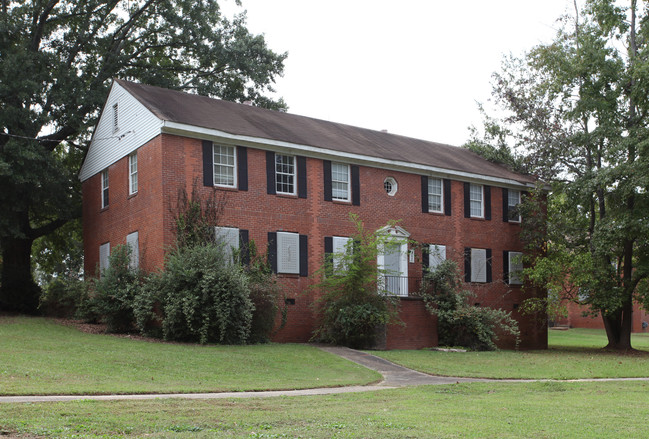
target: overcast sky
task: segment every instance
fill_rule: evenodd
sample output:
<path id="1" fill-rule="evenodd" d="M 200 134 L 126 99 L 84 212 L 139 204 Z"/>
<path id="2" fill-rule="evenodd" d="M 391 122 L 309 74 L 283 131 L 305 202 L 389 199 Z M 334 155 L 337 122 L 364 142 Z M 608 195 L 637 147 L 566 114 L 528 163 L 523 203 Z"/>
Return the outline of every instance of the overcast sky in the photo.
<path id="1" fill-rule="evenodd" d="M 233 0 L 222 2 L 226 13 L 247 10 L 249 30 L 256 34 L 263 33 L 270 48 L 277 52 L 288 52 L 284 75 L 276 84 L 278 95 L 284 97 L 291 113 L 414 137 L 459 146 L 468 139 L 468 126 L 482 124 L 476 102 L 487 102 L 491 93 L 490 75 L 499 69 L 504 54 L 519 55 L 537 44 L 551 41 L 556 33 L 558 17 L 573 8 L 573 0 L 471 0 L 453 1 L 421 0 L 242 0 L 242 8 L 236 7 Z"/>

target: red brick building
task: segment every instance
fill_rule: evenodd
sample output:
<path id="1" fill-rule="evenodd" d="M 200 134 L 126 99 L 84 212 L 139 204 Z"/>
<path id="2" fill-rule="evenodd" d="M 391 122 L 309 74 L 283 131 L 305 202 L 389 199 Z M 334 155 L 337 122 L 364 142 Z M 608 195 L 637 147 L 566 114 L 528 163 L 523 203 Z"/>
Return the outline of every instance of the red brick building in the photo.
<path id="1" fill-rule="evenodd" d="M 451 257 L 463 267 L 467 286 L 478 292 L 477 304 L 512 310 L 521 327 L 523 349 L 547 347 L 546 319 L 520 315 L 517 309 L 525 298 L 517 272 L 522 245 L 519 239 L 520 219 L 514 210 L 524 192 L 534 184 L 534 179 L 484 160 L 466 149 L 315 119 L 123 81 L 114 80 L 79 177 L 83 183 L 85 271 L 92 274 L 105 265 L 112 246 L 129 243 L 137 256 L 134 262 L 147 271 L 163 266 L 164 252 L 175 241 L 172 210 L 180 187 L 190 191 L 196 181 L 207 195 L 215 188 L 226 200 L 219 233 L 236 247 L 254 239 L 258 248 L 267 248 L 286 294 L 289 311 L 287 325 L 276 336 L 277 341 L 308 341 L 315 321 L 307 288 L 312 282 L 309 276 L 322 264 L 326 253 L 338 250 L 355 230 L 348 213 L 357 213 L 367 230 L 381 230 L 394 238 L 405 237 L 422 244 L 416 246 L 395 242 L 376 262 L 396 274 L 386 280 L 389 290 L 401 299 L 400 312 L 406 327 L 387 328 L 385 344 L 387 348 L 417 348 L 437 345 L 436 323 L 413 293 L 425 267 Z M 392 220 L 398 220 L 398 227 L 385 227 Z M 511 346 L 512 341 L 504 339 L 502 344 Z M 430 256 L 420 248 L 433 250 Z"/>

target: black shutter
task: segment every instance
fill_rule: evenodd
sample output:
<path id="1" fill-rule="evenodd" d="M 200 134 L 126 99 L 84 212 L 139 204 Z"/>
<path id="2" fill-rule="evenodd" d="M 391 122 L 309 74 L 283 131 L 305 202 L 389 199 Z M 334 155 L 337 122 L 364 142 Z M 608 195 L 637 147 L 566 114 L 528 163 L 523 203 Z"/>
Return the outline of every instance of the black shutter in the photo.
<path id="1" fill-rule="evenodd" d="M 271 151 L 266 151 L 266 161 L 267 183 L 267 194 L 276 194 L 275 177 L 275 153 Z"/>
<path id="2" fill-rule="evenodd" d="M 487 271 L 486 276 L 486 282 L 491 284 L 492 280 L 492 250 L 490 249 L 486 249 L 486 267 Z"/>
<path id="3" fill-rule="evenodd" d="M 428 177 L 426 176 L 421 176 L 421 190 L 422 212 L 424 213 L 428 213 L 429 211 L 428 192 Z"/>
<path id="4" fill-rule="evenodd" d="M 508 222 L 509 220 L 508 196 L 508 189 L 503 187 L 502 192 L 502 204 L 503 222 Z"/>
<path id="5" fill-rule="evenodd" d="M 213 144 L 211 141 L 203 140 L 202 143 L 203 167 L 203 182 L 204 186 L 210 187 L 214 186 L 214 177 L 213 154 Z"/>
<path id="6" fill-rule="evenodd" d="M 268 232 L 268 258 L 271 268 L 274 273 L 277 273 L 277 232 Z"/>
<path id="7" fill-rule="evenodd" d="M 247 147 L 237 146 L 237 157 L 238 189 L 242 191 L 248 191 L 248 178 L 247 155 Z"/>
<path id="8" fill-rule="evenodd" d="M 302 277 L 308 277 L 308 235 L 299 235 L 299 252 L 300 256 L 299 265 L 300 265 L 299 270 L 299 275 Z"/>
<path id="9" fill-rule="evenodd" d="M 240 229 L 239 232 L 240 256 L 240 260 L 242 264 L 247 266 L 250 265 L 249 239 L 249 231 L 247 230 Z"/>
<path id="10" fill-rule="evenodd" d="M 449 216 L 452 214 L 451 201 L 451 180 L 449 179 L 445 179 L 443 180 L 444 192 L 444 209 L 445 215 Z"/>
<path id="11" fill-rule="evenodd" d="M 332 176 L 331 174 L 332 170 L 331 161 L 325 160 L 323 162 L 323 171 L 324 183 L 323 181 L 324 189 L 324 201 L 332 201 Z"/>
<path id="12" fill-rule="evenodd" d="M 324 238 L 325 264 L 325 273 L 328 277 L 333 274 L 333 237 L 329 237 L 325 236 Z"/>
<path id="13" fill-rule="evenodd" d="M 466 218 L 470 218 L 470 183 L 466 182 L 464 184 L 464 217 Z"/>
<path id="14" fill-rule="evenodd" d="M 360 204 L 360 184 L 359 171 L 359 167 L 355 165 L 351 165 L 351 179 L 352 201 L 352 205 L 359 206 Z"/>
<path id="15" fill-rule="evenodd" d="M 297 180 L 298 186 L 297 190 L 299 198 L 307 198 L 307 177 L 306 158 L 302 156 L 296 156 L 297 168 Z"/>
<path id="16" fill-rule="evenodd" d="M 471 248 L 465 248 L 464 251 L 464 262 L 465 278 L 465 282 L 471 282 Z"/>
<path id="17" fill-rule="evenodd" d="M 487 220 L 491 220 L 491 187 L 487 185 L 483 186 L 484 203 L 485 219 Z"/>
<path id="18" fill-rule="evenodd" d="M 422 275 L 425 276 L 429 271 L 429 250 L 430 248 L 428 244 L 422 244 Z"/>
<path id="19" fill-rule="evenodd" d="M 503 279 L 506 284 L 510 283 L 509 282 L 509 251 L 503 251 Z"/>

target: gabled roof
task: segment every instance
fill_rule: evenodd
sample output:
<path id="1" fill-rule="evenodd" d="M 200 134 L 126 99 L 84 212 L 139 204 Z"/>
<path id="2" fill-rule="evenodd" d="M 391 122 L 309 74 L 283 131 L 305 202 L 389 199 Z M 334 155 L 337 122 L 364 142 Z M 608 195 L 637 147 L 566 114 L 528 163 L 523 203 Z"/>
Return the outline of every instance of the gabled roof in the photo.
<path id="1" fill-rule="evenodd" d="M 505 167 L 488 161 L 467 149 L 388 133 L 251 106 L 122 80 L 114 80 L 157 117 L 163 121 L 210 130 L 215 130 L 239 136 L 273 142 L 277 141 L 294 145 L 298 149 L 304 146 L 387 161 L 404 162 L 420 165 L 423 169 L 427 167 L 451 170 L 463 173 L 509 180 L 523 184 L 530 184 L 536 181 L 534 177 L 513 172 Z"/>

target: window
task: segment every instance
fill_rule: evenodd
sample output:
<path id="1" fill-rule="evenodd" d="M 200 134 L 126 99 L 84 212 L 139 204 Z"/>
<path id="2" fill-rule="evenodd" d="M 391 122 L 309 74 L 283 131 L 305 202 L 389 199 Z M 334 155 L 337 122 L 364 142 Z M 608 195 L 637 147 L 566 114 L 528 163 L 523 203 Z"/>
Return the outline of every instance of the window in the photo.
<path id="1" fill-rule="evenodd" d="M 347 267 L 345 259 L 346 254 L 349 250 L 351 244 L 352 238 L 346 237 L 340 237 L 334 236 L 332 241 L 333 243 L 333 267 L 334 273 L 341 273 L 347 271 Z"/>
<path id="2" fill-rule="evenodd" d="M 470 216 L 473 217 L 484 218 L 483 201 L 483 186 L 476 184 L 470 184 L 469 192 L 470 198 Z"/>
<path id="3" fill-rule="evenodd" d="M 521 195 L 520 191 L 516 190 L 508 190 L 507 208 L 508 214 L 508 220 L 511 222 L 521 222 L 520 214 L 518 210 L 518 207 L 521 201 Z"/>
<path id="4" fill-rule="evenodd" d="M 300 274 L 300 253 L 299 236 L 297 233 L 277 232 L 277 273 Z"/>
<path id="5" fill-rule="evenodd" d="M 214 175 L 213 180 L 215 186 L 236 187 L 236 163 L 235 146 L 213 145 L 213 171 Z"/>
<path id="6" fill-rule="evenodd" d="M 431 212 L 443 213 L 443 184 L 442 179 L 434 178 L 428 178 L 428 211 Z"/>
<path id="7" fill-rule="evenodd" d="M 137 231 L 130 234 L 126 236 L 126 242 L 128 246 L 130 251 L 130 255 L 129 268 L 134 269 L 139 268 L 139 237 Z"/>
<path id="8" fill-rule="evenodd" d="M 133 152 L 129 157 L 129 194 L 132 195 L 138 192 L 138 173 L 137 156 L 137 152 Z"/>
<path id="9" fill-rule="evenodd" d="M 118 103 L 115 103 L 113 106 L 113 132 L 117 132 L 119 130 Z"/>
<path id="10" fill-rule="evenodd" d="M 225 255 L 225 260 L 231 264 L 234 260 L 234 256 L 239 250 L 239 244 L 240 240 L 239 235 L 239 228 L 223 227 L 215 227 L 215 235 L 217 242 L 223 246 L 223 251 Z"/>
<path id="11" fill-rule="evenodd" d="M 101 198 L 102 200 L 101 207 L 104 208 L 108 207 L 109 203 L 109 177 L 108 168 L 101 173 Z"/>
<path id="12" fill-rule="evenodd" d="M 523 268 L 522 257 L 523 256 L 521 252 L 508 252 L 508 283 L 511 285 L 522 285 L 522 272 Z"/>
<path id="13" fill-rule="evenodd" d="M 295 165 L 295 157 L 285 155 L 275 154 L 275 185 L 276 193 L 295 195 L 296 168 Z"/>
<path id="14" fill-rule="evenodd" d="M 110 245 L 110 243 L 107 243 L 100 245 L 99 252 L 99 265 L 100 275 L 109 267 Z"/>
<path id="15" fill-rule="evenodd" d="M 428 260 L 429 264 L 428 265 L 430 270 L 433 270 L 439 265 L 446 259 L 446 246 L 442 245 L 431 244 L 429 247 Z"/>
<path id="16" fill-rule="evenodd" d="M 396 180 L 392 177 L 387 177 L 384 181 L 384 189 L 389 196 L 394 196 L 397 192 L 398 186 Z"/>
<path id="17" fill-rule="evenodd" d="M 350 201 L 350 169 L 349 165 L 336 163 L 332 163 L 331 167 L 332 191 L 332 198 L 335 200 L 346 201 Z"/>
<path id="18" fill-rule="evenodd" d="M 465 282 L 472 282 L 487 283 L 492 282 L 492 265 L 491 261 L 492 253 L 492 249 L 465 248 Z"/>

